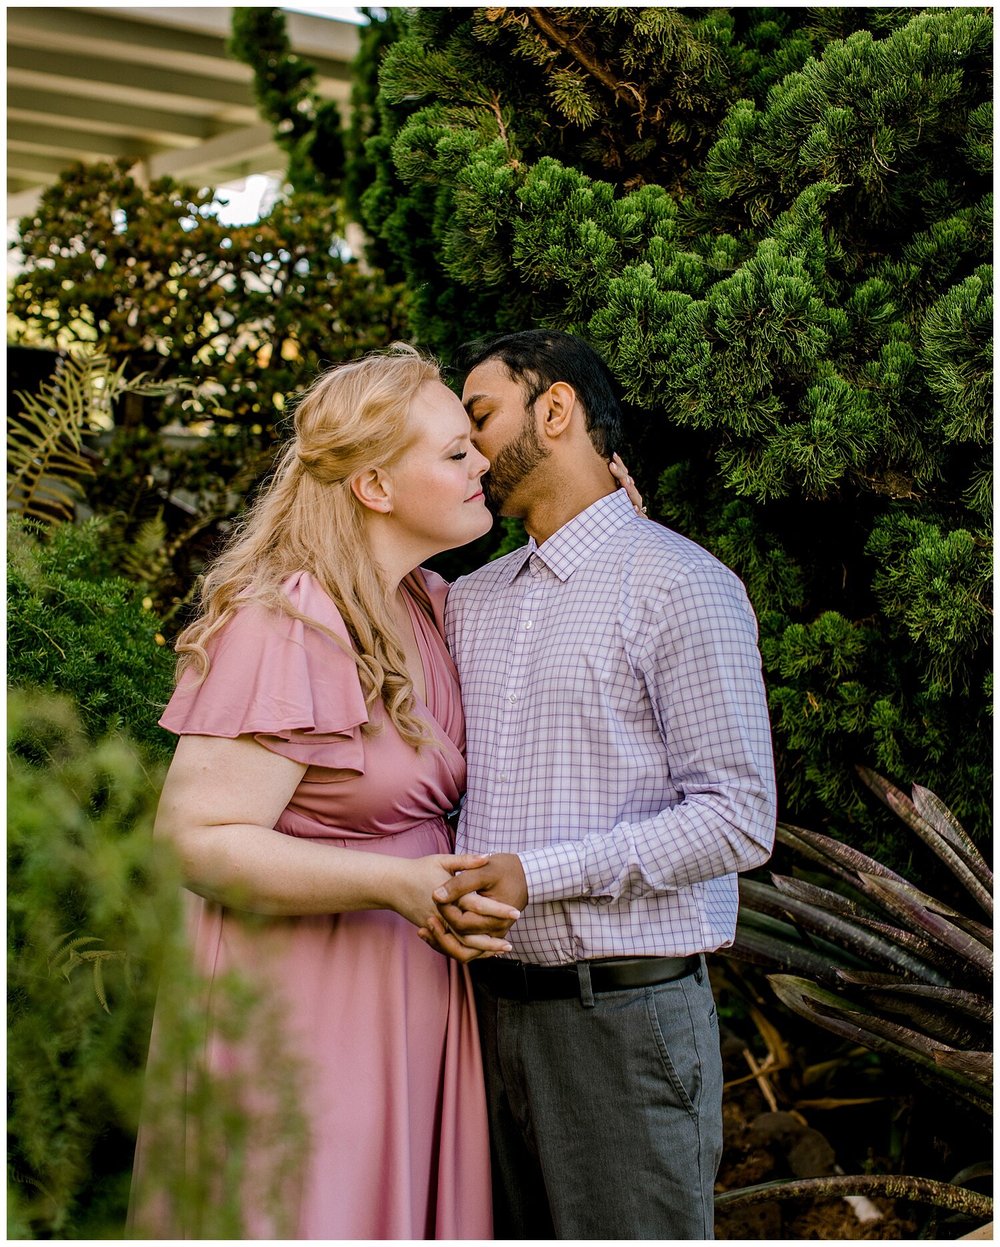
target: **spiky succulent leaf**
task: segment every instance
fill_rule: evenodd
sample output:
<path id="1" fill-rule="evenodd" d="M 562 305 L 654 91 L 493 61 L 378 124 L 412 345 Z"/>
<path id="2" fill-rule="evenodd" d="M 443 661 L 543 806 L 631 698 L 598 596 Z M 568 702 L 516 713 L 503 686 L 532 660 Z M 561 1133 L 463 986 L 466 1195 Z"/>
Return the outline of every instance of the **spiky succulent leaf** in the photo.
<path id="1" fill-rule="evenodd" d="M 989 1035 L 982 1026 L 970 1021 L 968 1017 L 946 1003 L 943 1007 L 936 1007 L 935 1002 L 925 1003 L 911 996 L 900 995 L 890 990 L 874 988 L 858 992 L 867 1010 L 877 1010 L 893 1019 L 904 1018 L 909 1026 L 952 1048 L 970 1049 L 989 1041 Z"/>
<path id="2" fill-rule="evenodd" d="M 794 835 L 806 845 L 816 850 L 828 867 L 830 863 L 852 872 L 865 871 L 875 876 L 903 881 L 902 877 L 887 867 L 855 849 L 835 839 L 813 831 L 797 827 L 792 829 Z M 779 840 L 781 837 L 781 828 L 785 826 L 779 823 Z"/>
<path id="3" fill-rule="evenodd" d="M 790 1009 L 850 1041 L 910 1062 L 926 1075 L 935 1076 L 948 1082 L 954 1092 L 978 1108 L 990 1111 L 991 1099 L 982 1086 L 963 1073 L 949 1069 L 935 1060 L 934 1053 L 943 1049 L 926 1037 L 863 1013 L 829 990 L 801 978 L 783 975 L 770 975 L 769 981 L 776 994 Z"/>
<path id="4" fill-rule="evenodd" d="M 875 911 L 871 909 L 866 910 L 858 903 L 838 893 L 803 880 L 771 873 L 771 879 L 776 889 L 783 894 L 843 916 L 856 918 L 875 916 Z"/>
<path id="5" fill-rule="evenodd" d="M 988 889 L 979 879 L 962 854 L 929 822 L 918 811 L 913 801 L 897 787 L 868 768 L 859 767 L 859 774 L 864 781 L 928 846 L 949 868 L 965 887 L 976 902 L 991 916 L 993 911 L 992 895 Z"/>
<path id="6" fill-rule="evenodd" d="M 951 1050 L 935 1053 L 935 1059 L 940 1066 L 964 1073 L 991 1085 L 993 1077 L 993 1051 L 961 1051 Z"/>
<path id="7" fill-rule="evenodd" d="M 933 908 L 927 902 L 931 899 L 910 886 L 893 880 L 879 879 L 865 873 L 859 873 L 859 878 L 864 888 L 884 903 L 886 907 L 912 926 L 964 958 L 980 973 L 988 977 L 992 976 L 993 960 L 991 950 L 942 915 L 937 905 Z"/>
<path id="8" fill-rule="evenodd" d="M 993 872 L 975 844 L 947 806 L 934 793 L 918 784 L 913 784 L 911 791 L 911 796 L 918 813 L 961 855 L 983 885 L 993 892 Z"/>
<path id="9" fill-rule="evenodd" d="M 838 969 L 836 973 L 838 979 L 852 985 L 887 989 L 900 996 L 920 997 L 941 1002 L 986 1024 L 991 1024 L 993 1019 L 993 1005 L 990 997 L 958 988 L 903 981 L 895 976 L 844 969 Z"/>
<path id="10" fill-rule="evenodd" d="M 737 1207 L 747 1207 L 777 1199 L 826 1198 L 848 1197 L 858 1195 L 900 1199 L 937 1206 L 986 1221 L 992 1217 L 993 1200 L 956 1184 L 905 1175 L 859 1174 L 775 1181 L 720 1193 L 715 1198 L 716 1208 L 730 1210 Z"/>
<path id="11" fill-rule="evenodd" d="M 835 966 L 822 953 L 802 945 L 778 939 L 740 921 L 737 928 L 733 944 L 726 951 L 728 956 L 762 966 L 770 970 L 777 969 L 800 975 L 811 975 L 821 980 L 833 980 Z"/>
<path id="12" fill-rule="evenodd" d="M 940 972 L 876 932 L 851 920 L 789 896 L 784 896 L 765 885 L 740 879 L 740 893 L 748 898 L 749 903 L 768 912 L 780 906 L 801 928 L 817 935 L 840 948 L 856 964 L 873 963 L 891 968 L 901 967 L 909 969 L 931 981 L 945 983 L 946 979 Z"/>
<path id="13" fill-rule="evenodd" d="M 950 983 L 962 978 L 966 968 L 961 958 L 952 952 L 922 935 L 915 932 L 890 923 L 859 916 L 858 921 L 889 940 L 919 959 L 941 972 Z"/>

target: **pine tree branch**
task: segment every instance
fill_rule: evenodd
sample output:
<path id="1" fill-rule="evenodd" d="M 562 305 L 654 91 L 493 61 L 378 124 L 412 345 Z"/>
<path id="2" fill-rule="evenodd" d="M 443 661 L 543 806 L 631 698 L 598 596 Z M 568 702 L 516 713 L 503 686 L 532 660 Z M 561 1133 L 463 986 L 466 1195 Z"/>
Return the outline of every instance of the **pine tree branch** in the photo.
<path id="1" fill-rule="evenodd" d="M 564 51 L 568 53 L 589 73 L 613 93 L 616 98 L 628 104 L 632 104 L 625 92 L 630 92 L 639 108 L 640 118 L 643 114 L 644 106 L 643 97 L 637 89 L 628 83 L 620 83 L 596 62 L 553 23 L 549 19 L 540 8 L 527 8 L 527 13 L 538 28 Z"/>

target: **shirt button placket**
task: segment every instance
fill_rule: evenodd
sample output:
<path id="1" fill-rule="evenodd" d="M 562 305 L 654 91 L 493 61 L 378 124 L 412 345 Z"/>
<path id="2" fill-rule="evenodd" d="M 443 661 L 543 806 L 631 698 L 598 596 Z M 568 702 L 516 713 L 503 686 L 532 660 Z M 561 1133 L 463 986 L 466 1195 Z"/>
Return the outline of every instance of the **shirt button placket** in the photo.
<path id="1" fill-rule="evenodd" d="M 534 627 L 534 599 L 540 587 L 541 566 L 533 558 L 529 564 L 529 575 L 524 578 L 524 589 L 511 648 L 511 658 L 506 686 L 502 732 L 497 751 L 497 780 L 500 787 L 510 782 L 512 767 L 511 760 L 518 733 L 520 717 L 517 711 L 523 701 L 525 672 L 529 666 L 530 644 Z"/>

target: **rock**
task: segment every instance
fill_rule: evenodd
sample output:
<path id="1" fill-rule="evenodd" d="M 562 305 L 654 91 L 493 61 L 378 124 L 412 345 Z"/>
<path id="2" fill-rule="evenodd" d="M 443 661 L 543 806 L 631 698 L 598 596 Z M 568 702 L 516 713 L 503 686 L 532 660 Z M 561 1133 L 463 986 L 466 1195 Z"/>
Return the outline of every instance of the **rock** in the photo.
<path id="1" fill-rule="evenodd" d="M 813 1129 L 806 1129 L 795 1141 L 788 1152 L 788 1163 L 794 1175 L 801 1178 L 825 1176 L 834 1173 L 835 1153 L 828 1141 L 821 1133 Z"/>
<path id="2" fill-rule="evenodd" d="M 799 1136 L 809 1129 L 797 1114 L 771 1111 L 758 1115 L 749 1125 L 748 1138 L 751 1143 L 767 1146 L 776 1145 L 786 1151 Z"/>

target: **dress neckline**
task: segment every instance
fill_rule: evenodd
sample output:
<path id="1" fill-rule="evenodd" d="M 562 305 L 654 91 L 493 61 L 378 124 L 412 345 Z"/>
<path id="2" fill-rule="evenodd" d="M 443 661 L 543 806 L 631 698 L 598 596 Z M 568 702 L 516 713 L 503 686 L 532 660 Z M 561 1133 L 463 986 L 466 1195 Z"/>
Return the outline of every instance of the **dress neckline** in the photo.
<path id="1" fill-rule="evenodd" d="M 460 747 L 445 727 L 438 702 L 440 677 L 436 664 L 443 659 L 450 663 L 451 659 L 444 642 L 433 621 L 405 581 L 402 585 L 403 594 L 410 616 L 424 677 L 425 695 L 422 699 L 414 688 L 414 699 L 424 711 L 453 750 L 462 757 Z"/>

